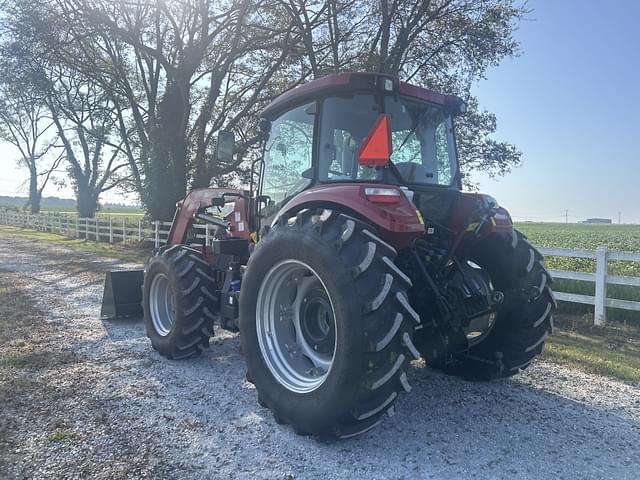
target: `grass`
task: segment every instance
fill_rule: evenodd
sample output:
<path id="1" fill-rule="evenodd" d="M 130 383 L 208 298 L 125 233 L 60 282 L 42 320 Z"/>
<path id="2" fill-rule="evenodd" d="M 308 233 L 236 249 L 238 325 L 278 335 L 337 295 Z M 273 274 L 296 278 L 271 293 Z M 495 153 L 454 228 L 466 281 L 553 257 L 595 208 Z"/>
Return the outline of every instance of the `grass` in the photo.
<path id="1" fill-rule="evenodd" d="M 116 222 L 125 219 L 132 222 L 136 222 L 141 219 L 144 219 L 145 213 L 142 209 L 134 207 L 106 207 L 96 213 L 96 216 L 105 219 L 112 216 Z M 41 214 L 51 214 L 55 216 L 62 216 L 66 215 L 71 216 L 78 216 L 78 211 L 67 206 L 46 206 L 41 208 Z M 0 204 L 0 209 L 16 212 L 30 213 L 29 211 L 20 206 Z"/>
<path id="2" fill-rule="evenodd" d="M 87 241 L 83 239 L 71 239 L 61 235 L 36 231 L 12 226 L 0 225 L 0 235 L 5 234 L 14 235 L 29 239 L 49 242 L 76 250 L 103 256 L 117 258 L 126 261 L 144 263 L 149 256 L 150 252 L 137 246 L 123 246 L 119 244 L 115 244 L 97 243 L 93 241 Z"/>
<path id="3" fill-rule="evenodd" d="M 47 436 L 47 440 L 51 442 L 58 442 L 68 440 L 73 440 L 77 438 L 77 434 L 71 430 L 58 428 L 53 431 Z"/>
<path id="4" fill-rule="evenodd" d="M 0 275 L 0 406 L 0 472 L 3 472 L 3 468 L 19 460 L 13 449 L 13 442 L 16 434 L 17 424 L 14 412 L 23 410 L 22 402 L 31 395 L 40 395 L 42 391 L 36 379 L 24 368 L 29 366 L 29 356 L 33 349 L 26 337 L 30 331 L 34 331 L 38 328 L 44 330 L 44 323 L 30 301 L 3 271 Z M 36 328 L 30 329 L 33 324 Z"/>
<path id="5" fill-rule="evenodd" d="M 632 383 L 640 383 L 640 347 L 629 342 L 611 342 L 605 337 L 594 335 L 588 335 L 565 331 L 557 331 L 548 340 L 542 357 L 555 363 L 570 366 L 585 372 L 605 376 Z"/>
<path id="6" fill-rule="evenodd" d="M 100 215 L 125 215 L 140 216 L 144 215 L 144 211 L 142 209 L 135 207 L 104 207 L 96 213 Z M 42 206 L 41 211 L 43 212 L 51 212 L 75 214 L 78 212 L 73 207 L 65 206 Z M 4 207 L 10 209 L 21 210 L 24 208 L 16 205 L 0 204 L 0 208 Z"/>
<path id="7" fill-rule="evenodd" d="M 27 367 L 31 363 L 30 358 L 30 354 L 26 354 L 21 352 L 10 352 L 0 358 L 0 362 L 5 365 L 16 368 L 20 368 Z"/>

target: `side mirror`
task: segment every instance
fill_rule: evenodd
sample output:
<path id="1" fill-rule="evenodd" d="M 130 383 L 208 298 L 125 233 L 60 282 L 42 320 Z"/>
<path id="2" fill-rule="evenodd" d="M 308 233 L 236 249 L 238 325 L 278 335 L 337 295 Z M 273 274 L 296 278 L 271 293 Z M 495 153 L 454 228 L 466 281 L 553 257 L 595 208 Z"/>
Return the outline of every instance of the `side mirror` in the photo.
<path id="1" fill-rule="evenodd" d="M 260 195 L 256 197 L 255 200 L 257 204 L 263 204 L 268 205 L 271 199 L 271 197 L 267 195 Z"/>
<path id="2" fill-rule="evenodd" d="M 216 163 L 229 164 L 233 162 L 233 156 L 235 144 L 235 137 L 232 131 L 221 130 L 218 133 L 215 152 Z"/>

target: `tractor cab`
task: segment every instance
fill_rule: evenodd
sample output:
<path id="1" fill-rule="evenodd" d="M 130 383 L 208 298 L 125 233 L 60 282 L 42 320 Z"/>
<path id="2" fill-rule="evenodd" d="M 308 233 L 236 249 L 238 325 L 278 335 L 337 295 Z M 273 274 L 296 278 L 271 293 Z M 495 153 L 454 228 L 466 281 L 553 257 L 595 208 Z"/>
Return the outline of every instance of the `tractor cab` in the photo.
<path id="1" fill-rule="evenodd" d="M 330 183 L 368 183 L 422 187 L 459 188 L 458 166 L 452 117 L 464 110 L 464 103 L 458 97 L 443 95 L 403 83 L 392 77 L 380 74 L 349 73 L 328 76 L 296 88 L 280 96 L 267 107 L 262 114 L 269 120 L 264 153 L 264 167 L 261 178 L 261 194 L 267 201 L 262 213 L 266 217 L 274 216 L 288 200 L 309 187 Z"/>

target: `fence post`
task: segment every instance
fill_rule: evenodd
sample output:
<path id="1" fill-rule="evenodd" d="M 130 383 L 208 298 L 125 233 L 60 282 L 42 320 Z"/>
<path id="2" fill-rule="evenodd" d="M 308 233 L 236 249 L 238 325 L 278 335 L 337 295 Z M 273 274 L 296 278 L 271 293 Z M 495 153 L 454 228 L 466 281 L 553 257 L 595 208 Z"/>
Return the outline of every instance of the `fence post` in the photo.
<path id="1" fill-rule="evenodd" d="M 113 243 L 113 230 L 112 219 L 109 215 L 109 241 L 112 245 Z"/>
<path id="2" fill-rule="evenodd" d="M 76 238 L 79 238 L 79 218 L 76 214 L 75 219 L 75 224 Z"/>
<path id="3" fill-rule="evenodd" d="M 606 286 L 608 270 L 608 263 L 607 259 L 608 255 L 608 251 L 606 247 L 599 247 L 596 251 L 596 270 L 595 293 L 594 325 L 599 326 L 604 326 L 606 319 L 606 314 L 605 301 L 607 294 L 607 290 Z"/>
<path id="4" fill-rule="evenodd" d="M 138 242 L 141 243 L 142 241 L 142 221 L 140 218 L 138 221 Z"/>
<path id="5" fill-rule="evenodd" d="M 94 220 L 96 224 L 96 241 L 99 242 L 100 242 L 99 222 L 97 215 Z"/>
<path id="6" fill-rule="evenodd" d="M 156 221 L 154 222 L 155 226 L 155 247 L 156 249 L 159 248 L 159 221 Z"/>
<path id="7" fill-rule="evenodd" d="M 126 242 L 126 218 L 124 218 L 122 222 L 122 243 L 125 244 Z"/>

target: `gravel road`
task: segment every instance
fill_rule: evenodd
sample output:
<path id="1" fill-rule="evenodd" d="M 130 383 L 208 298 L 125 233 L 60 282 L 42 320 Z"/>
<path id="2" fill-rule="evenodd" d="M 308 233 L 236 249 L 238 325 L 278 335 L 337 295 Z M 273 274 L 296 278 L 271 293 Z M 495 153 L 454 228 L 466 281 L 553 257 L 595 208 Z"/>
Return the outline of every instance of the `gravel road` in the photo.
<path id="1" fill-rule="evenodd" d="M 540 361 L 517 378 L 491 383 L 471 383 L 433 372 L 418 361 L 408 372 L 413 391 L 399 399 L 394 416 L 363 437 L 334 443 L 295 435 L 289 427 L 277 425 L 269 411 L 258 406 L 256 391 L 244 378 L 245 369 L 237 335 L 219 330 L 210 350 L 197 360 L 167 361 L 152 350 L 140 321 L 100 321 L 99 316 L 104 270 L 131 265 L 5 234 L 0 243 L 0 279 L 16 287 L 33 307 L 29 314 L 33 322 L 28 339 L 15 338 L 7 344 L 48 354 L 46 363 L 4 369 L 0 382 L 20 386 L 20 394 L 7 397 L 0 409 L 0 443 L 5 445 L 5 462 L 0 464 L 0 478 L 150 478 L 333 479 L 554 478 L 640 478 L 640 385 L 629 385 Z"/>

